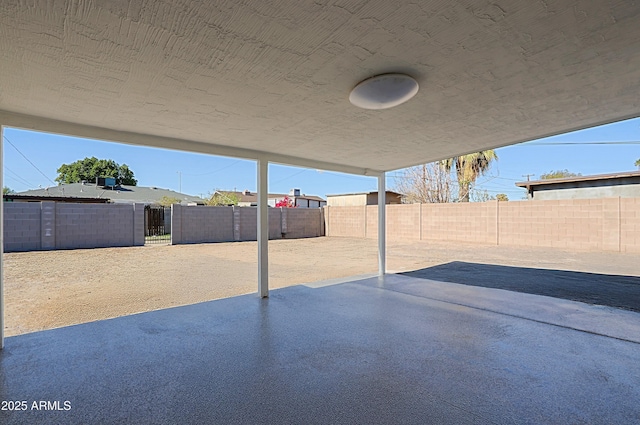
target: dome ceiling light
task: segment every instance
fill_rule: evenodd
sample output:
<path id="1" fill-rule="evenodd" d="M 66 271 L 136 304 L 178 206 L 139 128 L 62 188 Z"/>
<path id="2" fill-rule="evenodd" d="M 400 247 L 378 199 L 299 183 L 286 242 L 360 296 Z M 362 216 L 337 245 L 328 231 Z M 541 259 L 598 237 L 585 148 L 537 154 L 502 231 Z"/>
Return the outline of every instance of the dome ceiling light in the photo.
<path id="1" fill-rule="evenodd" d="M 390 108 L 401 104 L 411 99 L 418 92 L 419 86 L 416 80 L 406 74 L 391 73 L 374 76 L 359 83 L 350 93 L 349 99 L 352 104 L 358 107 L 365 109 L 377 110 Z"/>

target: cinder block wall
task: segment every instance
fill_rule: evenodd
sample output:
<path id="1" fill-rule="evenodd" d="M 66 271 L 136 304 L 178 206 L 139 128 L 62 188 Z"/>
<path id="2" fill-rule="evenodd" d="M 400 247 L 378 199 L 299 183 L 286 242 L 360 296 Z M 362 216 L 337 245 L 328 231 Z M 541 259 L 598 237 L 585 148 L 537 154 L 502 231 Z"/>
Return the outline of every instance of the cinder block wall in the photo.
<path id="1" fill-rule="evenodd" d="M 419 240 L 420 236 L 421 224 L 420 220 L 421 216 L 421 204 L 416 204 L 404 205 L 396 204 L 394 205 L 387 205 L 386 212 L 386 224 L 387 226 L 386 233 L 388 240 Z M 377 206 L 375 206 L 376 216 L 376 224 L 372 233 L 368 227 L 368 234 L 373 234 L 377 239 Z"/>
<path id="2" fill-rule="evenodd" d="M 233 207 L 224 207 L 200 206 L 198 207 L 181 207 L 182 213 L 181 232 L 182 230 L 181 243 L 195 243 L 234 241 L 233 226 Z"/>
<path id="3" fill-rule="evenodd" d="M 39 250 L 41 245 L 41 203 L 4 202 L 4 229 L 3 233 L 4 247 L 4 252 L 24 251 Z"/>
<path id="4" fill-rule="evenodd" d="M 532 246 L 541 246 L 579 250 L 605 250 L 618 251 L 618 244 L 604 244 L 603 235 L 606 232 L 608 239 L 612 236 L 618 237 L 619 231 L 617 223 L 609 222 L 607 229 L 603 229 L 604 221 L 604 205 L 609 204 L 617 208 L 618 198 L 613 199 L 528 201 L 524 202 L 507 202 L 500 206 L 500 228 L 499 243 L 505 245 Z"/>
<path id="5" fill-rule="evenodd" d="M 366 233 L 366 237 L 377 240 L 378 236 L 377 230 L 378 228 L 378 206 L 365 206 Z M 389 229 L 387 229 L 386 234 L 388 237 L 389 233 Z"/>
<path id="6" fill-rule="evenodd" d="M 551 247 L 585 251 L 603 251 L 640 252 L 640 198 L 605 198 L 591 199 L 503 202 L 494 201 L 481 203 L 387 205 L 387 239 L 392 240 L 430 240 L 464 242 L 483 244 L 497 244 L 509 246 L 530 246 Z M 328 236 L 363 237 L 377 239 L 377 206 L 361 207 L 332 207 L 325 207 L 325 218 Z"/>
<path id="7" fill-rule="evenodd" d="M 357 237 L 365 237 L 366 222 L 365 221 L 365 206 L 345 206 L 343 207 L 324 207 L 328 209 L 328 222 L 326 230 L 328 236 Z"/>
<path id="8" fill-rule="evenodd" d="M 102 247 L 134 246 L 134 209 L 132 204 L 84 204 L 56 203 L 55 245 L 57 249 L 91 248 Z"/>
<path id="9" fill-rule="evenodd" d="M 620 250 L 623 252 L 635 252 L 640 253 L 640 198 L 620 198 Z"/>
<path id="10" fill-rule="evenodd" d="M 13 203 L 4 203 L 4 252 L 58 249 L 91 248 L 144 245 L 144 213 L 142 204 L 82 204 L 46 202 L 17 202 Z"/>
<path id="11" fill-rule="evenodd" d="M 323 209 L 289 208 L 283 208 L 281 211 L 282 216 L 283 230 L 284 237 L 289 239 L 298 238 L 316 237 L 323 236 Z"/>
<path id="12" fill-rule="evenodd" d="M 257 207 L 218 207 L 186 206 L 174 205 L 172 212 L 172 244 L 217 242 L 230 241 L 255 241 L 257 237 Z M 269 239 L 314 237 L 323 235 L 323 213 L 321 209 L 291 209 L 269 208 Z"/>
<path id="13" fill-rule="evenodd" d="M 497 202 L 487 202 L 485 203 L 451 204 L 421 204 L 422 230 L 421 237 L 425 240 L 443 240 L 489 244 L 496 244 L 496 214 Z"/>
<path id="14" fill-rule="evenodd" d="M 239 241 L 253 241 L 257 240 L 257 207 L 235 207 L 240 211 L 239 218 Z M 281 224 L 281 212 L 279 208 L 268 208 L 269 220 L 269 239 L 279 239 L 282 237 Z"/>
<path id="15" fill-rule="evenodd" d="M 238 207 L 239 215 L 236 217 L 240 220 L 235 224 L 239 226 L 239 241 L 251 241 L 257 239 L 257 208 L 245 207 L 244 208 Z"/>
<path id="16" fill-rule="evenodd" d="M 268 208 L 269 228 L 269 239 L 282 239 L 282 223 L 281 218 L 282 212 L 280 208 Z M 257 208 L 255 208 L 256 212 L 256 230 L 257 228 Z M 257 229 L 256 234 L 252 240 L 257 240 Z"/>

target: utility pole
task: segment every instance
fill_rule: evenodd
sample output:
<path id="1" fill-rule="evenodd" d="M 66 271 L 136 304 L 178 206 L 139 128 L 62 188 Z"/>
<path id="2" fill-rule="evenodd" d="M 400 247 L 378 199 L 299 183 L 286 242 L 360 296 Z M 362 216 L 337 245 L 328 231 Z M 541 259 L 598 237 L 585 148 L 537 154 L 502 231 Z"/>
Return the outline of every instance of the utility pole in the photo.
<path id="1" fill-rule="evenodd" d="M 177 172 L 179 176 L 179 192 L 182 193 L 181 188 L 181 176 L 182 172 L 181 171 L 177 171 Z"/>
<path id="2" fill-rule="evenodd" d="M 522 177 L 526 177 L 528 182 L 529 180 L 530 182 L 530 176 L 535 176 L 535 174 L 525 174 L 527 175 L 522 175 Z"/>

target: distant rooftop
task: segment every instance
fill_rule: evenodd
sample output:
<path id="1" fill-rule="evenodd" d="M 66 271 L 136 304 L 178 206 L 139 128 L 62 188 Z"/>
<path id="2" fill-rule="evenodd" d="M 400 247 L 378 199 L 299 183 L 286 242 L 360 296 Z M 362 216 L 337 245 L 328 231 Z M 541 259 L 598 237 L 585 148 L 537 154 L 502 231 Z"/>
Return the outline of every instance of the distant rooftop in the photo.
<path id="1" fill-rule="evenodd" d="M 584 176 L 579 176 L 563 178 L 549 179 L 525 181 L 515 183 L 516 186 L 526 188 L 526 187 L 564 183 L 568 183 L 585 181 L 606 180 L 618 179 L 634 177 L 640 177 L 640 171 L 631 171 L 627 172 L 624 172 Z"/>
<path id="2" fill-rule="evenodd" d="M 239 202 L 246 203 L 257 203 L 257 192 L 252 192 L 248 190 L 238 191 L 230 191 L 220 190 L 217 192 L 234 194 L 239 197 Z M 280 199 L 285 197 L 309 200 L 323 202 L 326 200 L 318 196 L 302 194 L 298 195 L 287 194 L 273 193 L 268 193 L 268 199 Z"/>
<path id="3" fill-rule="evenodd" d="M 172 190 L 153 187 L 133 186 L 123 185 L 112 187 L 108 187 L 98 186 L 94 183 L 73 183 L 21 192 L 11 195 L 16 198 L 21 197 L 36 197 L 51 198 L 57 200 L 63 200 L 66 198 L 76 198 L 109 199 L 115 203 L 137 203 L 152 204 L 157 203 L 164 197 L 174 198 L 178 199 L 183 203 L 196 203 L 203 204 L 203 200 L 197 196 L 193 196 L 177 192 Z"/>
<path id="4" fill-rule="evenodd" d="M 369 195 L 376 194 L 379 192 L 377 191 L 369 191 L 367 192 L 361 192 L 349 193 L 335 194 L 331 194 L 325 195 L 328 197 L 344 196 L 363 195 Z M 402 194 L 394 191 L 388 190 L 384 193 L 395 195 L 402 196 Z"/>

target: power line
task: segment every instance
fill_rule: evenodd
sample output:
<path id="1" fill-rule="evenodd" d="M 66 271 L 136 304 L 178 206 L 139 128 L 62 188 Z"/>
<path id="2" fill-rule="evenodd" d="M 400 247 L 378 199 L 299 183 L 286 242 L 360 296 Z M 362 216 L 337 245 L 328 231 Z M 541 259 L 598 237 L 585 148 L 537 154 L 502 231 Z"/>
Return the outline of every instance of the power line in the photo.
<path id="1" fill-rule="evenodd" d="M 236 161 L 228 165 L 210 172 L 203 173 L 197 174 L 182 173 L 183 175 L 188 176 L 201 176 L 213 174 L 222 171 L 231 167 L 242 161 L 243 160 L 236 160 Z"/>
<path id="2" fill-rule="evenodd" d="M 47 176 L 32 162 L 5 136 L 2 137 L 28 162 L 41 174 L 54 185 L 56 185 L 56 183 Z"/>
<path id="3" fill-rule="evenodd" d="M 34 187 L 36 186 L 27 181 L 16 173 L 7 167 L 5 165 L 5 171 L 7 171 L 12 174 L 14 175 L 12 176 L 6 176 L 11 178 L 16 181 L 20 180 L 19 183 L 24 184 L 29 187 Z"/>
<path id="4" fill-rule="evenodd" d="M 303 173 L 309 170 L 310 169 L 303 169 L 287 177 L 281 179 L 275 182 L 269 183 L 272 184 L 276 184 L 286 180 Z"/>
<path id="5" fill-rule="evenodd" d="M 25 183 L 21 181 L 12 176 L 7 175 L 6 177 L 5 175 L 5 179 L 9 179 L 14 181 L 20 185 L 25 185 Z M 28 185 L 27 187 L 29 187 Z"/>
<path id="6" fill-rule="evenodd" d="M 524 174 L 526 175 L 522 175 L 522 177 L 526 177 L 528 182 L 529 180 L 530 182 L 530 177 L 533 176 L 535 176 L 535 174 Z"/>

